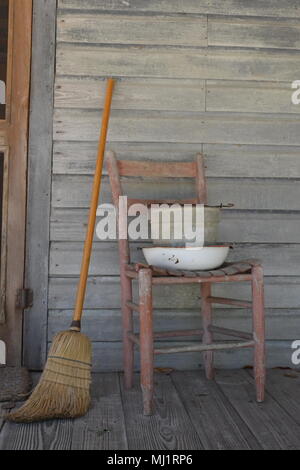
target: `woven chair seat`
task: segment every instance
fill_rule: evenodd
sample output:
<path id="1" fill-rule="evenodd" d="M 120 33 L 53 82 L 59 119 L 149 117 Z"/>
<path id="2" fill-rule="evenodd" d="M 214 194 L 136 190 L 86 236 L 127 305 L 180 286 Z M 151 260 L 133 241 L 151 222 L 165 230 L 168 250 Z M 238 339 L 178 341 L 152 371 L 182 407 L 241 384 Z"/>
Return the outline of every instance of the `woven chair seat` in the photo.
<path id="1" fill-rule="evenodd" d="M 161 277 L 165 276 L 186 277 L 194 278 L 196 277 L 207 278 L 216 277 L 231 276 L 235 275 L 251 273 L 252 267 L 261 265 L 261 261 L 257 259 L 248 259 L 242 261 L 230 263 L 226 263 L 218 269 L 214 270 L 199 271 L 193 270 L 171 270 L 163 269 L 152 266 L 145 264 L 139 263 L 135 264 L 131 264 L 127 267 L 131 270 L 138 272 L 142 269 L 151 269 L 153 277 L 157 276 Z"/>

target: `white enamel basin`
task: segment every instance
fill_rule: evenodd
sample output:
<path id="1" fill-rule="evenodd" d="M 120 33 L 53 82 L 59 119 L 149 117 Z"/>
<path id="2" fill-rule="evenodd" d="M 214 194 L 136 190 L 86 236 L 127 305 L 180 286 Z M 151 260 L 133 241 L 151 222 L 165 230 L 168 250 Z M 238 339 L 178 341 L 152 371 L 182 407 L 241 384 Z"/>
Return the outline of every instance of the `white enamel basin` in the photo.
<path id="1" fill-rule="evenodd" d="M 143 248 L 143 254 L 148 264 L 162 269 L 195 270 L 211 270 L 220 267 L 225 261 L 228 255 L 230 247 L 223 245 L 221 246 L 197 247 L 155 247 Z"/>

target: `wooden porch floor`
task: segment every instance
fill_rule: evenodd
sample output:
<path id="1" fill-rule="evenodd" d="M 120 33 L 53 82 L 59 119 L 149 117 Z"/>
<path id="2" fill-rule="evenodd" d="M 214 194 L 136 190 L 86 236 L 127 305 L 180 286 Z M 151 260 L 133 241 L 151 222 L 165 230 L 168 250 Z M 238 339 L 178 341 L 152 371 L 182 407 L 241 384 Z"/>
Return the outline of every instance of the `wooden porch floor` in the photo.
<path id="1" fill-rule="evenodd" d="M 269 370 L 268 375 L 267 395 L 265 404 L 256 404 L 251 371 L 236 370 L 234 371 L 218 371 L 215 382 L 208 382 L 204 377 L 203 372 L 173 372 L 169 374 L 160 372 L 156 374 L 156 415 L 152 417 L 144 417 L 141 413 L 142 408 L 141 397 L 137 375 L 135 388 L 130 391 L 123 391 L 121 374 L 115 373 L 94 375 L 93 386 L 93 405 L 87 416 L 76 420 L 63 420 L 27 425 L 19 425 L 3 422 L 0 416 L 0 449 L 5 450 L 65 450 L 88 450 L 92 449 L 103 450 L 158 450 L 249 449 L 283 450 L 300 448 L 300 371 L 282 370 Z"/>

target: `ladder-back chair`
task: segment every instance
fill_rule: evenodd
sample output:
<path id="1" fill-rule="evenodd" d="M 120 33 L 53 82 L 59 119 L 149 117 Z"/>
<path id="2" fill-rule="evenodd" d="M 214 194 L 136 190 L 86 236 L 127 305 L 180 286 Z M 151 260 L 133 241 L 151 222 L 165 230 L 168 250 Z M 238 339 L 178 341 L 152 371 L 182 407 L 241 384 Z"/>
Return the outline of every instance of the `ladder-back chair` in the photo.
<path id="1" fill-rule="evenodd" d="M 118 239 L 119 247 L 123 328 L 124 373 L 125 387 L 129 390 L 133 385 L 134 363 L 134 348 L 136 344 L 140 349 L 141 386 L 143 394 L 144 415 L 153 415 L 154 377 L 154 356 L 160 354 L 203 351 L 205 372 L 208 379 L 213 379 L 214 375 L 213 357 L 214 351 L 250 347 L 254 348 L 254 373 L 257 399 L 260 403 L 264 400 L 265 378 L 265 331 L 264 308 L 264 287 L 263 270 L 259 260 L 248 260 L 226 264 L 217 270 L 207 271 L 175 271 L 165 270 L 143 264 L 131 264 L 128 240 Z M 121 177 L 166 177 L 195 178 L 196 195 L 194 199 L 179 201 L 128 199 L 128 207 L 135 203 L 150 204 L 178 202 L 182 203 L 207 204 L 207 189 L 203 158 L 199 153 L 194 162 L 118 161 L 114 153 L 110 150 L 107 155 L 107 164 L 114 204 L 117 210 L 120 196 L 124 195 L 122 191 Z M 194 330 L 153 332 L 153 309 L 152 294 L 154 285 L 177 285 L 180 284 L 199 284 L 201 292 L 203 330 Z M 212 304 L 232 305 L 252 309 L 253 315 L 253 331 L 249 333 L 212 326 Z M 248 282 L 252 284 L 252 302 L 227 298 L 213 297 L 211 289 L 214 283 Z M 201 335 L 202 339 L 200 344 L 155 348 L 154 339 Z M 213 333 L 239 338 L 237 342 L 213 342 Z M 132 295 L 132 281 L 138 281 L 139 302 L 134 303 Z M 134 332 L 133 319 L 133 311 L 139 312 L 140 326 L 139 334 Z"/>

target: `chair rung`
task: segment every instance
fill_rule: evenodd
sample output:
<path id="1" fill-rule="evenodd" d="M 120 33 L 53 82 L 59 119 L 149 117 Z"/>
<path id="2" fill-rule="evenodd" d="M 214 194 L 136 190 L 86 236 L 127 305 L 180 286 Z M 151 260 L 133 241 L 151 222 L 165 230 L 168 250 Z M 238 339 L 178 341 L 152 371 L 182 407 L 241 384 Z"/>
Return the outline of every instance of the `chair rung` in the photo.
<path id="1" fill-rule="evenodd" d="M 255 345 L 255 341 L 254 340 L 250 341 L 237 342 L 219 343 L 213 343 L 209 345 L 199 344 L 192 345 L 186 346 L 179 346 L 164 348 L 155 348 L 154 353 L 157 354 L 166 354 L 186 352 L 196 352 L 207 351 L 222 350 L 233 349 L 253 347 Z"/>
<path id="2" fill-rule="evenodd" d="M 154 339 L 163 338 L 177 337 L 192 336 L 202 336 L 203 334 L 203 330 L 201 329 L 193 329 L 191 330 L 178 330 L 174 331 L 154 332 L 153 335 Z M 136 344 L 140 344 L 140 336 L 131 332 L 128 335 L 129 339 Z"/>
<path id="3" fill-rule="evenodd" d="M 130 308 L 131 310 L 135 311 L 140 312 L 140 309 L 138 305 L 132 302 L 127 301 L 126 304 L 126 306 Z"/>
<path id="4" fill-rule="evenodd" d="M 229 305 L 233 305 L 241 307 L 250 308 L 252 307 L 252 302 L 247 301 L 243 300 L 227 298 L 217 297 L 208 297 L 206 300 L 211 303 L 222 304 Z"/>
<path id="5" fill-rule="evenodd" d="M 163 338 L 174 337 L 193 336 L 198 336 L 198 335 L 202 336 L 203 334 L 203 330 L 201 329 L 192 329 L 190 330 L 182 330 L 170 331 L 158 332 L 154 332 L 154 338 Z"/>
<path id="6" fill-rule="evenodd" d="M 224 328 L 219 327 L 212 325 L 209 328 L 209 330 L 213 333 L 221 334 L 239 338 L 249 340 L 253 339 L 253 335 L 252 333 L 242 332 L 241 331 Z"/>

